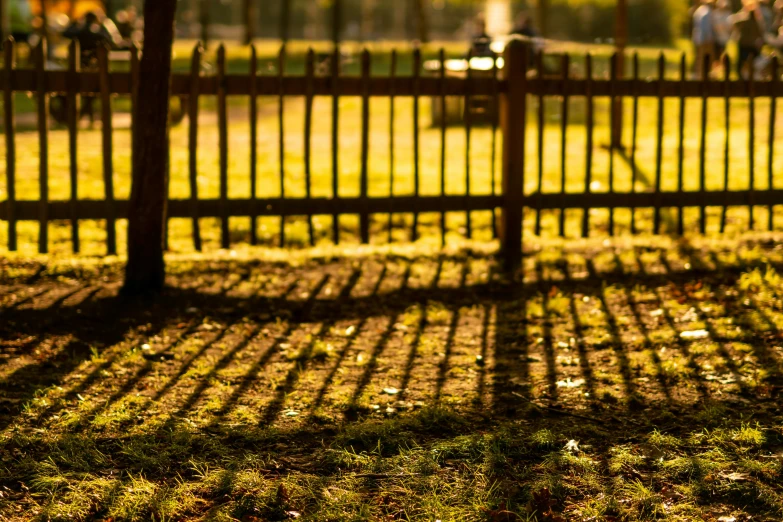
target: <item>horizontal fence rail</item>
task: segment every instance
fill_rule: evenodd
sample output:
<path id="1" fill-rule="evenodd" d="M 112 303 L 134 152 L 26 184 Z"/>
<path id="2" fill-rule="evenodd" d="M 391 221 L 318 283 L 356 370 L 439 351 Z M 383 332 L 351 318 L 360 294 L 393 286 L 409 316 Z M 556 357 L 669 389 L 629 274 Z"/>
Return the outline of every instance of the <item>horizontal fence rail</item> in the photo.
<path id="1" fill-rule="evenodd" d="M 426 69 L 419 49 L 410 54 L 412 73 L 400 74 L 399 62 L 404 53 L 392 52 L 387 73 L 372 75 L 374 56 L 366 50 L 357 58 L 358 75 L 344 74 L 337 50 L 325 59 L 307 52 L 301 76 L 286 73 L 287 54 L 283 48 L 272 66 L 262 67 L 255 48 L 251 48 L 248 73 L 228 72 L 226 49 L 220 46 L 210 72 L 205 72 L 205 50 L 197 45 L 191 57 L 190 72 L 172 75 L 172 96 L 180 99 L 187 123 L 186 180 L 189 196 L 169 198 L 168 217 L 190 220 L 193 248 L 203 249 L 202 218 L 217 218 L 221 248 L 229 248 L 233 241 L 230 218 L 250 218 L 249 243 L 259 243 L 258 222 L 271 217 L 278 218 L 278 244 L 286 245 L 286 227 L 296 217 L 304 220 L 310 245 L 325 237 L 336 243 L 347 233 L 340 217 L 358 216 L 357 237 L 370 243 L 380 225 L 390 243 L 395 229 L 405 229 L 404 240 L 421 238 L 424 214 L 434 215 L 443 245 L 448 232 L 470 237 L 483 222 L 501 240 L 507 254 L 521 251 L 521 233 L 587 236 L 594 230 L 614 235 L 615 231 L 684 233 L 690 222 L 685 212 L 694 209 L 696 226 L 703 234 L 716 206 L 719 232 L 726 229 L 728 207 L 746 208 L 748 229 L 755 229 L 764 215 L 767 229 L 775 229 L 774 206 L 783 203 L 783 189 L 775 187 L 777 174 L 782 166 L 775 154 L 778 122 L 775 99 L 783 95 L 776 58 L 770 61 L 765 79 L 722 77 L 692 79 L 684 55 L 676 64 L 658 56 L 642 78 L 639 55 L 607 57 L 602 74 L 596 74 L 597 57 L 532 55 L 525 43 L 513 41 L 506 50 L 503 69 L 493 58 L 491 68 L 447 70 L 448 60 L 442 51 Z M 80 251 L 80 221 L 105 221 L 107 253 L 117 253 L 116 221 L 128 219 L 129 201 L 116 196 L 113 99 L 130 98 L 131 129 L 135 129 L 134 108 L 139 76 L 139 50 L 132 49 L 128 72 L 111 71 L 107 50 L 98 50 L 97 67 L 81 67 L 78 45 L 70 45 L 67 63 L 60 71 L 47 68 L 45 42 L 31 52 L 33 68 L 17 68 L 13 41 L 6 43 L 0 85 L 3 95 L 5 142 L 5 199 L 0 201 L 0 220 L 8 222 L 6 241 L 10 251 L 19 248 L 18 222 L 39 222 L 38 251 L 49 251 L 48 226 L 69 226 L 73 251 Z M 92 100 L 100 103 L 102 197 L 79 198 L 79 112 Z M 54 171 L 49 164 L 50 103 L 62 104 L 68 147 L 69 200 L 50 200 L 49 187 Z M 40 160 L 37 172 L 19 171 L 16 93 L 33 93 Z M 205 99 L 214 100 L 217 130 L 215 167 L 205 167 L 199 159 Z M 357 121 L 350 196 L 346 196 L 343 121 Z M 290 160 L 290 110 L 302 111 L 301 159 Z M 231 174 L 237 160 L 248 163 L 249 198 L 229 196 L 237 181 Z M 229 111 L 233 99 L 248 98 L 248 127 L 238 132 Z M 373 112 L 384 99 L 385 139 L 383 152 L 376 145 Z M 259 142 L 276 141 L 277 168 L 263 170 Z M 326 196 L 315 191 L 315 164 L 328 164 L 331 177 Z M 249 158 L 238 160 L 232 155 L 232 138 L 239 132 L 250 139 Z M 21 178 L 37 177 L 38 198 L 18 194 Z M 200 185 L 204 175 L 216 177 L 218 197 L 204 198 Z M 381 162 L 387 172 L 385 195 L 372 186 Z M 260 123 L 259 99 L 274 101 L 277 110 Z M 291 169 L 303 178 L 304 192 L 291 193 Z M 314 135 L 330 149 L 328 157 L 317 154 Z M 350 115 L 340 101 L 346 97 L 359 100 Z M 331 99 L 326 121 L 316 102 Z M 400 163 L 402 143 L 408 143 L 409 164 Z M 447 224 L 454 212 L 465 216 L 459 225 Z M 745 127 L 740 129 L 736 111 L 741 111 Z M 431 127 L 421 125 L 429 111 Z M 398 119 L 413 118 L 403 129 Z M 458 173 L 452 173 L 454 163 L 462 163 Z M 313 218 L 328 217 L 330 226 Z M 278 196 L 260 196 L 276 189 Z M 461 194 L 448 188 L 461 185 Z M 726 59 L 723 71 L 733 69 Z M 734 156 L 744 158 L 739 168 Z M 473 213 L 488 214 L 480 220 Z"/>

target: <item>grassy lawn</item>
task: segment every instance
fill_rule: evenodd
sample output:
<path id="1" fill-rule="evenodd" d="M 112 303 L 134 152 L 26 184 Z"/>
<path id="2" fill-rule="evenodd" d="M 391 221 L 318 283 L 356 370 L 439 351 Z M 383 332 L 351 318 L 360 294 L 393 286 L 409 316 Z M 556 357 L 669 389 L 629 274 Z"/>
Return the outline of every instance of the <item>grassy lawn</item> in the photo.
<path id="1" fill-rule="evenodd" d="M 746 235 L 741 239 L 676 241 L 667 238 L 611 241 L 529 242 L 524 273 L 512 281 L 503 277 L 478 244 L 472 253 L 453 248 L 440 255 L 422 245 L 381 251 L 321 250 L 283 253 L 265 249 L 221 255 L 171 255 L 168 293 L 157 303 L 140 305 L 116 298 L 122 267 L 116 260 L 6 257 L 0 263 L 0 518 L 11 520 L 285 520 L 694 520 L 780 520 L 783 515 L 783 417 L 780 410 L 783 258 L 775 240 Z"/>

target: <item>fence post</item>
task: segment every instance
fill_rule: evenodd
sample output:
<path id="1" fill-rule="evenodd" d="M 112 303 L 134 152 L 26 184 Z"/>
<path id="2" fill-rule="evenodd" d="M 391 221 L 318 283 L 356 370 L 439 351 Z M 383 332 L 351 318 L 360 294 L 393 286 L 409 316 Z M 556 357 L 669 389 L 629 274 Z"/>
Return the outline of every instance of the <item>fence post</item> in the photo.
<path id="1" fill-rule="evenodd" d="M 514 270 L 520 265 L 522 257 L 523 195 L 524 187 L 525 149 L 528 43 L 515 39 L 510 41 L 505 50 L 504 66 L 506 85 L 506 89 L 501 99 L 501 122 L 503 138 L 502 185 L 504 194 L 500 231 L 502 256 L 507 270 Z"/>

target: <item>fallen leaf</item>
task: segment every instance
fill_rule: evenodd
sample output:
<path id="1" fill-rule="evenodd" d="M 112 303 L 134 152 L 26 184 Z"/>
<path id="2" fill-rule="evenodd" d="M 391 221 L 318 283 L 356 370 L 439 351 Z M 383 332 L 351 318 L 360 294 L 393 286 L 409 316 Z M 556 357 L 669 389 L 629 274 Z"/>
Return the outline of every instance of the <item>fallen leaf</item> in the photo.
<path id="1" fill-rule="evenodd" d="M 685 340 L 694 340 L 708 338 L 709 336 L 709 332 L 705 330 L 701 329 L 699 330 L 687 331 L 681 332 L 680 337 Z"/>
<path id="2" fill-rule="evenodd" d="M 574 388 L 579 387 L 585 384 L 585 379 L 577 379 L 573 381 L 569 378 L 565 380 L 561 380 L 556 383 L 558 387 L 570 388 Z"/>
<path id="3" fill-rule="evenodd" d="M 737 472 L 725 473 L 727 472 L 723 472 L 719 474 L 720 477 L 728 480 L 737 482 L 750 480 L 749 475 Z"/>

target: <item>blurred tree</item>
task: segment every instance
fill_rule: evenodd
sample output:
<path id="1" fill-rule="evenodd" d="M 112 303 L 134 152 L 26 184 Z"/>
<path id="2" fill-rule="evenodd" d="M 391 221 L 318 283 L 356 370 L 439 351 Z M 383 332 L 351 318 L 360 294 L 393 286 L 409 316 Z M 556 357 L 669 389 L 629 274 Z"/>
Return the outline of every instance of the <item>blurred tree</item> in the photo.
<path id="1" fill-rule="evenodd" d="M 289 40 L 290 34 L 290 19 L 291 15 L 290 0 L 280 0 L 280 35 L 280 39 L 285 43 Z"/>
<path id="2" fill-rule="evenodd" d="M 209 36 L 209 21 L 210 15 L 209 10 L 210 4 L 209 0 L 200 0 L 199 11 L 199 18 L 201 29 L 201 40 L 205 48 L 208 44 Z"/>
<path id="3" fill-rule="evenodd" d="M 131 194 L 128 217 L 128 258 L 123 289 L 125 295 L 153 294 L 162 291 L 165 282 L 164 247 L 164 233 L 168 192 L 168 144 L 169 106 L 175 11 L 177 0 L 145 0 L 144 52 L 140 64 L 138 95 L 136 114 L 138 134 L 135 140 L 137 163 L 133 166 Z"/>
<path id="4" fill-rule="evenodd" d="M 256 5 L 253 0 L 243 0 L 243 17 L 245 21 L 245 31 L 244 42 L 246 45 L 251 44 L 256 35 L 256 26 L 257 18 Z"/>
<path id="5" fill-rule="evenodd" d="M 413 0 L 414 4 L 414 10 L 417 22 L 417 38 L 422 43 L 428 43 L 430 40 L 430 28 L 428 12 L 424 4 L 424 0 Z"/>

